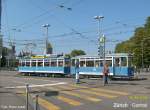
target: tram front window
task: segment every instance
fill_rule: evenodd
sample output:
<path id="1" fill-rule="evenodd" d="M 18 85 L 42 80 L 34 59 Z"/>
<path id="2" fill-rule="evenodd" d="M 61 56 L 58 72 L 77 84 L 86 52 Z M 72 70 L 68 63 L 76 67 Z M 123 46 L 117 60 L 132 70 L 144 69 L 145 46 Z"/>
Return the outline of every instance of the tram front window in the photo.
<path id="1" fill-rule="evenodd" d="M 51 66 L 54 66 L 52 67 L 57 66 L 57 62 L 51 62 Z"/>
<path id="2" fill-rule="evenodd" d="M 72 64 L 70 65 L 75 66 L 75 60 L 74 58 L 71 62 Z"/>
<path id="3" fill-rule="evenodd" d="M 121 66 L 127 66 L 127 58 L 125 57 L 121 57 Z"/>
<path id="4" fill-rule="evenodd" d="M 30 66 L 30 62 L 26 62 L 26 66 Z"/>
<path id="5" fill-rule="evenodd" d="M 115 66 L 127 66 L 127 58 L 125 57 L 117 57 L 119 58 L 115 58 L 114 63 Z"/>
<path id="6" fill-rule="evenodd" d="M 63 65 L 63 61 L 59 61 L 58 64 L 59 67 L 62 67 Z"/>

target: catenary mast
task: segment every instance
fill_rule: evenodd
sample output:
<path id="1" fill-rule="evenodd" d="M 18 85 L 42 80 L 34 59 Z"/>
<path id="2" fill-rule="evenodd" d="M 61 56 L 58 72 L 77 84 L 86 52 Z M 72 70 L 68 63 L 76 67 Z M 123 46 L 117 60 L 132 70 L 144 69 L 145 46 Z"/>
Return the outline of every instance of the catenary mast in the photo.
<path id="1" fill-rule="evenodd" d="M 2 48 L 3 44 L 1 31 L 1 21 L 2 9 L 2 0 L 0 0 L 0 66 L 1 68 L 1 64 L 2 52 Z"/>

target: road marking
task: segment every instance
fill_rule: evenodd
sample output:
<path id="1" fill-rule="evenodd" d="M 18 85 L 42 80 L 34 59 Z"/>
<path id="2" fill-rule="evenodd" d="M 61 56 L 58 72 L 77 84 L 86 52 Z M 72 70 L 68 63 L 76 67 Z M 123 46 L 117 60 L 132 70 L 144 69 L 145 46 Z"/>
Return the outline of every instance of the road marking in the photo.
<path id="1" fill-rule="evenodd" d="M 96 98 L 85 95 L 77 93 L 70 91 L 60 91 L 61 93 L 73 96 L 84 99 L 85 100 L 93 101 L 94 102 L 98 102 L 103 100 Z M 62 90 L 60 88 L 66 89 L 66 87 L 58 87 L 58 86 L 54 88 L 51 88 L 56 90 L 57 87 L 57 90 Z"/>
<path id="2" fill-rule="evenodd" d="M 38 97 L 38 103 L 42 106 L 47 110 L 59 110 L 61 109 L 57 106 L 53 104 L 48 101 L 43 99 L 43 98 Z M 24 91 L 19 90 L 19 94 L 20 92 L 22 96 L 26 97 L 26 92 Z M 29 94 L 29 95 L 33 100 L 34 102 L 35 100 L 34 96 L 35 97 L 33 94 Z"/>
<path id="3" fill-rule="evenodd" d="M 85 90 L 81 89 L 83 90 L 77 90 L 77 91 L 89 94 L 98 95 L 96 96 L 101 96 L 109 98 L 115 98 L 118 97 L 114 95 L 110 95 L 108 94 L 102 93 L 91 91 L 88 90 L 90 89 Z"/>
<path id="4" fill-rule="evenodd" d="M 57 106 L 51 103 L 50 102 L 39 97 L 38 100 L 39 104 L 45 108 L 45 109 L 50 110 L 59 110 L 61 109 Z"/>
<path id="5" fill-rule="evenodd" d="M 29 76 L 28 80 L 39 80 L 51 82 L 57 83 L 55 82 L 60 82 L 60 81 L 48 80 L 44 79 L 40 78 L 42 79 L 34 78 L 30 78 Z M 24 79 L 26 79 L 25 77 Z"/>
<path id="6" fill-rule="evenodd" d="M 84 93 L 91 94 L 99 96 L 101 96 L 109 98 L 116 98 L 117 96 L 116 95 L 112 95 L 100 92 L 90 91 L 88 91 L 92 89 L 87 87 L 83 86 L 85 87 L 73 85 L 68 84 L 71 86 L 72 86 L 72 88 L 67 86 L 63 88 L 70 88 L 75 90 L 76 91 L 83 92 Z M 78 87 L 78 88 L 77 89 L 77 87 Z M 81 89 L 78 89 L 79 88 Z"/>
<path id="7" fill-rule="evenodd" d="M 39 87 L 52 86 L 64 84 L 68 84 L 65 82 L 58 82 L 60 83 L 47 84 L 36 85 L 34 84 L 29 85 L 29 87 Z M 5 87 L 3 88 L 9 89 L 22 88 L 26 88 L 26 86 L 15 86 L 13 87 Z"/>
<path id="8" fill-rule="evenodd" d="M 100 92 L 90 91 L 88 90 L 92 90 L 91 89 L 87 87 L 85 88 L 81 87 L 83 88 L 79 89 L 78 88 L 65 86 L 66 87 L 61 86 L 60 88 L 62 88 L 69 89 L 69 88 L 73 90 L 85 93 L 92 94 L 105 97 L 110 98 L 116 98 L 117 96 L 116 95 L 112 95 Z"/>
<path id="9" fill-rule="evenodd" d="M 99 88 L 86 87 L 86 86 L 73 85 L 69 84 L 70 86 L 82 88 L 84 89 L 84 88 L 96 91 L 101 92 L 105 92 L 114 94 L 123 95 L 129 95 L 129 93 L 125 92 L 118 91 L 105 89 Z"/>
<path id="10" fill-rule="evenodd" d="M 78 101 L 68 98 L 67 98 L 63 96 L 56 96 L 56 98 L 64 102 L 74 106 L 78 106 L 82 104 Z M 56 90 L 60 90 L 57 88 L 51 87 L 49 87 L 45 89 L 48 89 L 53 90 L 51 89 Z M 66 91 L 61 91 L 62 93 Z M 44 88 L 46 87 L 41 87 Z"/>
<path id="11" fill-rule="evenodd" d="M 93 88 L 90 90 L 92 90 L 100 92 L 105 92 L 114 94 L 123 95 L 129 95 L 129 93 L 125 92 L 115 91 L 113 90 L 109 90 L 97 88 Z"/>
<path id="12" fill-rule="evenodd" d="M 78 101 L 76 101 L 72 99 L 64 97 L 65 96 L 57 96 L 58 99 L 71 105 L 76 106 L 80 106 L 82 104 Z"/>

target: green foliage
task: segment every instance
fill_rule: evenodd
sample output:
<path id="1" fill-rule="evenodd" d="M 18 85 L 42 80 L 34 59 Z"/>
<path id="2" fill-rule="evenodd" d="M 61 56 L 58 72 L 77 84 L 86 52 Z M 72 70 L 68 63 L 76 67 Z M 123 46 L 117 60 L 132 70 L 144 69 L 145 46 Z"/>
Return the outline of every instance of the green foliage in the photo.
<path id="1" fill-rule="evenodd" d="M 0 66 L 2 67 L 6 66 L 6 57 L 10 52 L 12 50 L 8 49 L 10 48 L 2 47 L 2 57 L 0 61 Z"/>
<path id="2" fill-rule="evenodd" d="M 69 58 L 81 55 L 86 55 L 86 54 L 83 50 L 79 50 L 73 49 L 75 50 L 72 50 L 70 54 L 65 54 L 65 57 L 68 58 Z"/>
<path id="3" fill-rule="evenodd" d="M 77 49 L 73 50 L 72 51 L 70 55 L 73 57 L 81 55 L 86 55 L 86 53 L 82 50 L 75 50 Z"/>
<path id="4" fill-rule="evenodd" d="M 65 58 L 71 58 L 71 55 L 69 54 L 65 54 Z"/>
<path id="5" fill-rule="evenodd" d="M 52 48 L 52 46 L 50 42 L 48 42 L 47 47 L 48 48 Z"/>
<path id="6" fill-rule="evenodd" d="M 133 36 L 128 40 L 118 44 L 116 46 L 115 52 L 121 52 L 132 53 L 134 56 L 134 60 L 133 58 L 134 62 L 133 62 L 137 67 L 141 67 L 142 65 L 142 56 L 143 54 L 143 58 L 144 66 L 147 67 L 150 65 L 150 17 L 148 17 L 144 26 L 145 27 L 139 27 L 135 29 L 135 32 Z"/>
<path id="7" fill-rule="evenodd" d="M 52 53 L 53 49 L 52 46 L 50 42 L 48 42 L 47 45 L 47 52 L 45 53 L 49 54 L 52 54 L 53 52 Z"/>

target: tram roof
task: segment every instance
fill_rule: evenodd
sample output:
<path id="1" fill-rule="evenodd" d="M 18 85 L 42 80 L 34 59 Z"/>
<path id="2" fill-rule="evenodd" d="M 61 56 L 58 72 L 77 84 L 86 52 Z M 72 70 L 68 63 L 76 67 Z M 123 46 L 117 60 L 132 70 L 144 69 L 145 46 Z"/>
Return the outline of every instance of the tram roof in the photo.
<path id="1" fill-rule="evenodd" d="M 51 55 L 40 55 L 30 56 L 26 56 L 18 59 L 64 59 L 65 57 L 61 55 L 53 54 L 49 54 Z"/>
<path id="2" fill-rule="evenodd" d="M 133 54 L 125 53 L 115 53 L 111 54 L 106 54 L 105 58 L 106 57 L 131 57 L 132 55 Z M 99 58 L 99 56 L 97 55 L 83 55 L 79 56 L 73 57 L 73 59 L 80 58 Z"/>

